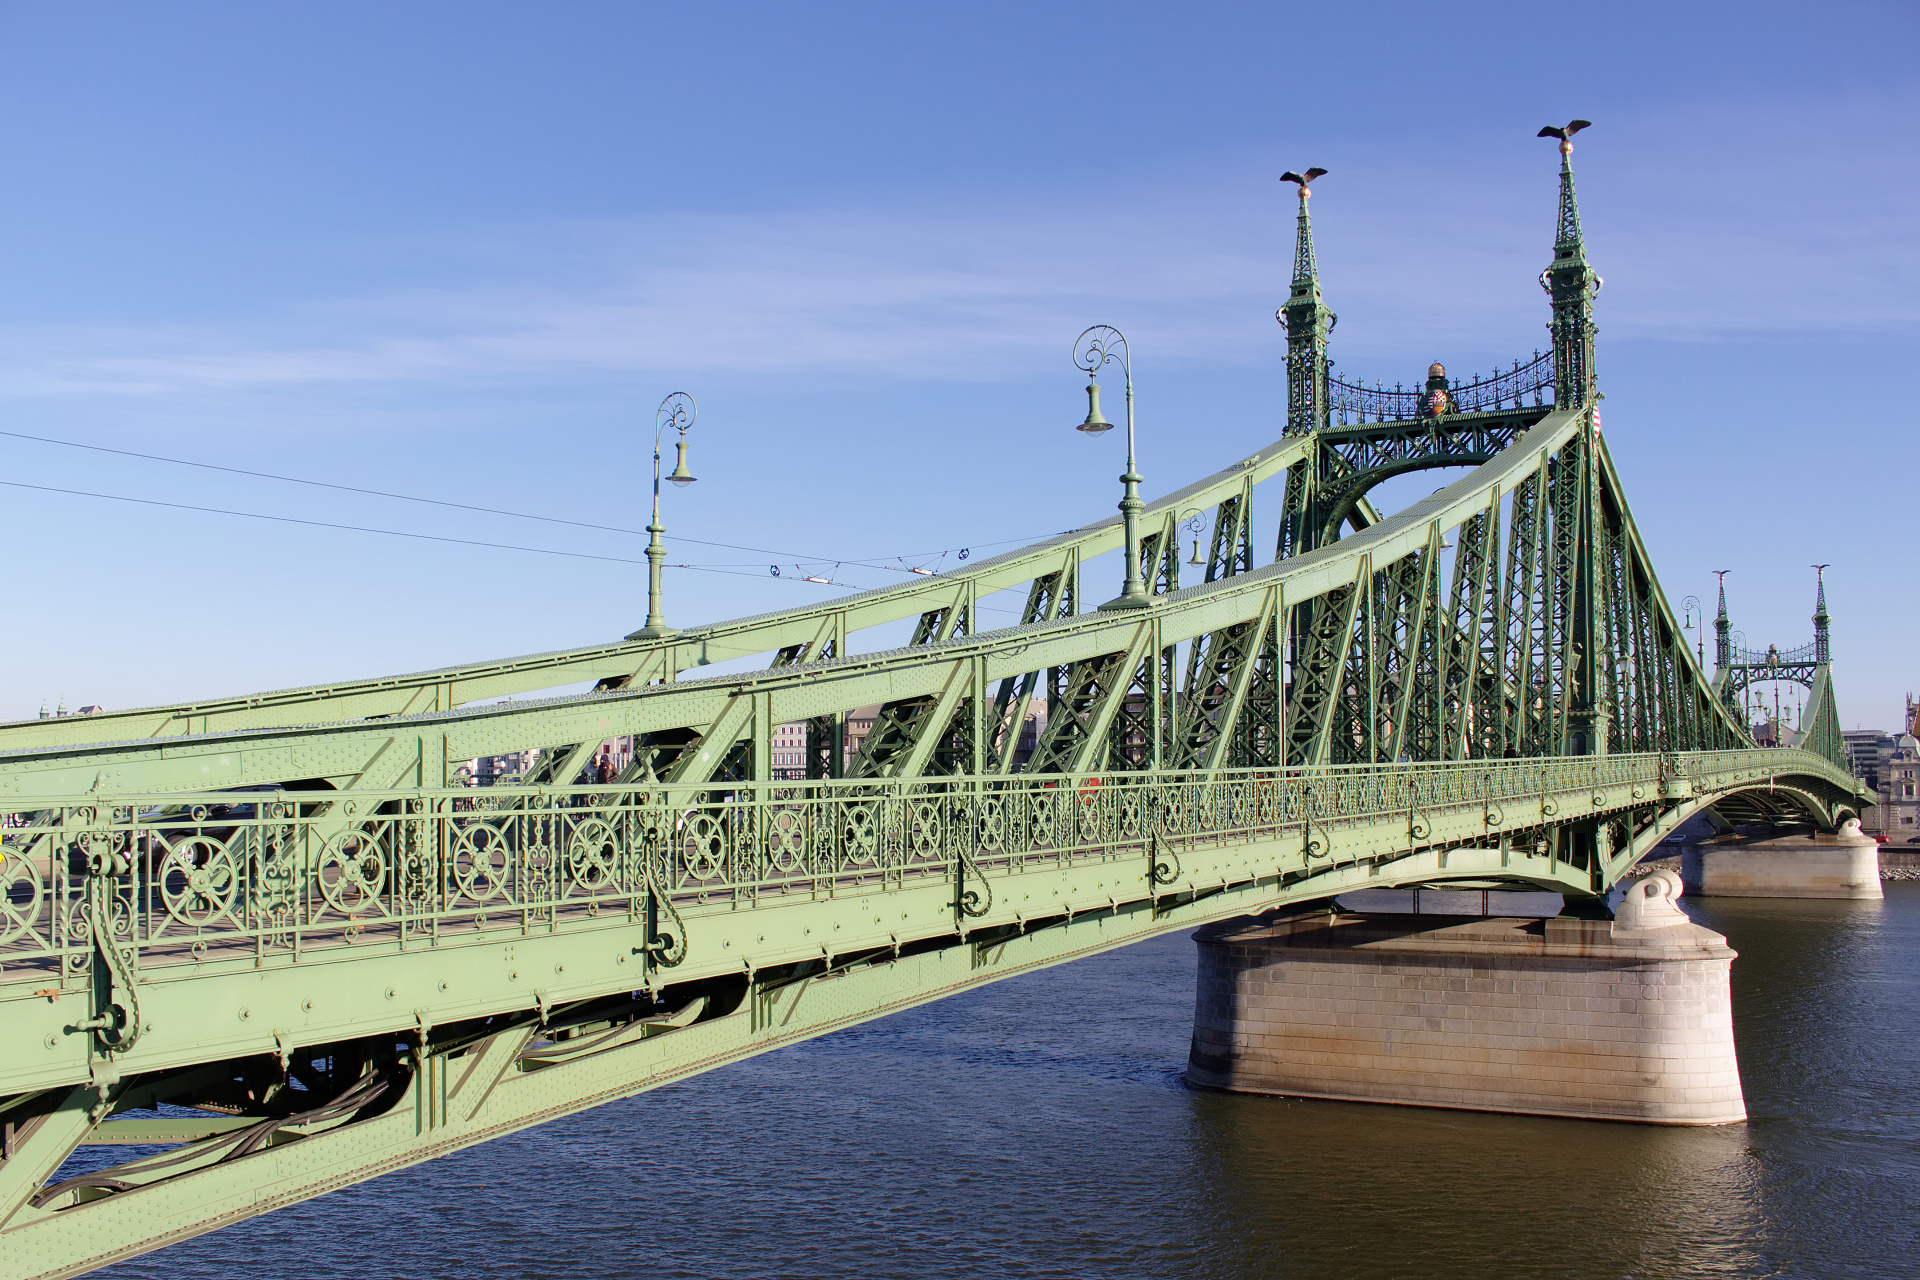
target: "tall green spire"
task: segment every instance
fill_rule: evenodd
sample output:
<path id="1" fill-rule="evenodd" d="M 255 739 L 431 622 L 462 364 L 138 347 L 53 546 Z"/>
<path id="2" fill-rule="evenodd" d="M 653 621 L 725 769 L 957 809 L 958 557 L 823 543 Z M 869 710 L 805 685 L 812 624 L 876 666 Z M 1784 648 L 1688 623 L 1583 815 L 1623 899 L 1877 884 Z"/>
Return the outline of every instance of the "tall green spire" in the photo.
<path id="1" fill-rule="evenodd" d="M 1816 570 L 1818 581 L 1816 607 L 1813 620 L 1815 628 L 1816 662 L 1824 664 L 1830 662 L 1830 619 L 1824 593 L 1824 570 L 1829 564 L 1813 565 Z"/>
<path id="2" fill-rule="evenodd" d="M 1719 579 L 1719 593 L 1718 610 L 1715 624 L 1716 632 L 1716 668 L 1723 671 L 1731 665 L 1731 625 L 1726 602 L 1724 579 L 1729 570 L 1715 571 Z"/>
<path id="3" fill-rule="evenodd" d="M 1303 175 L 1289 171 L 1280 180 L 1296 183 L 1299 187 L 1295 262 L 1289 299 L 1276 317 L 1288 330 L 1288 413 L 1286 430 L 1289 435 L 1313 430 L 1327 422 L 1327 346 L 1338 317 L 1325 306 L 1320 292 L 1309 208 L 1311 182 L 1329 172 L 1321 168 L 1309 168 Z"/>
<path id="4" fill-rule="evenodd" d="M 1590 121 L 1574 120 L 1564 127 L 1545 126 L 1537 136 L 1558 138 L 1561 157 L 1558 221 L 1553 262 L 1539 277 L 1552 305 L 1551 331 L 1555 358 L 1556 403 L 1565 409 L 1591 401 L 1595 388 L 1593 352 L 1596 329 L 1592 321 L 1592 302 L 1603 283 L 1585 259 L 1571 159 L 1573 135 L 1590 126 Z"/>

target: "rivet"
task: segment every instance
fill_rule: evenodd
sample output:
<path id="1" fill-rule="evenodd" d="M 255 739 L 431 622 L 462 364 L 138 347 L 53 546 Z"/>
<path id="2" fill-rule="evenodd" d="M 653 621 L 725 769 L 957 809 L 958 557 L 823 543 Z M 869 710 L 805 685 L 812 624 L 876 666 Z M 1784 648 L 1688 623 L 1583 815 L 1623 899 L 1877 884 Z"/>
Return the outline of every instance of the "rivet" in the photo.
<path id="1" fill-rule="evenodd" d="M 396 989 L 392 987 L 388 987 L 384 993 L 386 999 L 390 1001 L 396 997 Z"/>
<path id="2" fill-rule="evenodd" d="M 439 989 L 442 993 L 449 989 L 449 984 L 445 979 L 439 982 Z"/>
<path id="3" fill-rule="evenodd" d="M 518 979 L 518 975 L 517 971 L 510 971 L 508 980 L 513 981 Z"/>
<path id="4" fill-rule="evenodd" d="M 238 1019 L 244 1022 L 250 1018 L 250 1009 L 246 1007 L 241 1007 L 238 1012 Z"/>
<path id="5" fill-rule="evenodd" d="M 564 964 L 557 964 L 553 967 L 556 974 L 560 974 L 564 973 Z"/>
<path id="6" fill-rule="evenodd" d="M 313 1002 L 310 998 L 302 1001 L 300 1006 L 302 1011 L 310 1013 L 313 1008 Z"/>
<path id="7" fill-rule="evenodd" d="M 46 1048 L 51 1049 L 55 1048 L 58 1042 L 56 1034 L 48 1034 L 45 1038 L 43 1042 Z"/>

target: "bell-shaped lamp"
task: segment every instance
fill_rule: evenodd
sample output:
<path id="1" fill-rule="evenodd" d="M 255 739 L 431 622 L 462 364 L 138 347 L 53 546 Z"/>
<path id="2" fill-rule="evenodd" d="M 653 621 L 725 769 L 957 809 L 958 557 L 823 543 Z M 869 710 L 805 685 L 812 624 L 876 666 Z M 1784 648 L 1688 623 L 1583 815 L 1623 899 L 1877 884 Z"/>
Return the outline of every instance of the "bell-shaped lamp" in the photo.
<path id="1" fill-rule="evenodd" d="M 1105 419 L 1101 413 L 1099 399 L 1099 388 L 1096 380 L 1091 378 L 1087 389 L 1089 400 L 1089 410 L 1086 418 L 1076 429 L 1089 434 L 1101 434 L 1113 428 L 1113 424 Z"/>
<path id="2" fill-rule="evenodd" d="M 1207 562 L 1202 560 L 1200 555 L 1199 540 L 1197 535 L 1193 538 L 1191 558 L 1187 563 L 1192 566 L 1204 566 Z"/>
<path id="3" fill-rule="evenodd" d="M 688 444 L 684 436 L 677 441 L 677 459 L 675 469 L 667 478 L 673 484 L 683 487 L 696 481 L 696 477 L 688 470 L 687 452 Z"/>

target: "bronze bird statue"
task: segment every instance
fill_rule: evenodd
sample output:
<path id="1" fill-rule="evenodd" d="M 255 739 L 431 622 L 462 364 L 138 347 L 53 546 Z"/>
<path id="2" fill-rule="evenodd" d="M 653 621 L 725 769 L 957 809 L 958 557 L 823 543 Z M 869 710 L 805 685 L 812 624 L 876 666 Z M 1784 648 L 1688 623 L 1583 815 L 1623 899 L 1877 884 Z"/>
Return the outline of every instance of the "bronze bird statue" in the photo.
<path id="1" fill-rule="evenodd" d="M 1289 171 L 1281 175 L 1281 181 L 1297 183 L 1300 188 L 1300 193 L 1303 198 L 1310 194 L 1310 183 L 1319 177 L 1326 175 L 1329 171 L 1323 168 L 1309 168 L 1304 175 Z"/>
<path id="2" fill-rule="evenodd" d="M 1592 122 L 1576 118 L 1563 128 L 1552 126 L 1544 126 L 1536 136 L 1544 138 L 1549 137 L 1559 139 L 1562 154 L 1570 153 L 1572 149 L 1572 136 L 1581 130 L 1591 126 Z"/>

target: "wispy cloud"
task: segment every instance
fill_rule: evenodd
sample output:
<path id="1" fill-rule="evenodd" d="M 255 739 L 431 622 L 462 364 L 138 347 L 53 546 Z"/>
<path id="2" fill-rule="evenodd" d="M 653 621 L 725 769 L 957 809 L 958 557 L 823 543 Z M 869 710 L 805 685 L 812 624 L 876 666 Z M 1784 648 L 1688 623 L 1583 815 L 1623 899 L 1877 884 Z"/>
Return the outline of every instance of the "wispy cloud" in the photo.
<path id="1" fill-rule="evenodd" d="M 77 327 L 0 332 L 0 395 L 154 394 L 327 384 L 490 379 L 638 370 L 796 374 L 1008 377 L 1054 366 L 1071 335 L 1094 320 L 1125 324 L 1159 363 L 1273 363 L 1282 339 L 1270 320 L 1291 263 L 1291 204 L 1265 180 L 1217 171 L 1181 183 L 1178 198 L 1148 196 L 1090 214 L 1081 198 L 1047 193 L 781 211 L 494 229 L 468 233 L 467 251 L 478 264 L 471 289 L 363 287 L 271 305 L 271 321 L 188 327 Z M 1920 253 L 1903 233 L 1916 212 L 1913 182 L 1854 152 L 1856 183 L 1824 197 L 1780 190 L 1772 150 L 1719 150 L 1704 163 L 1670 121 L 1666 141 L 1640 144 L 1631 167 L 1600 146 L 1585 178 L 1590 242 L 1609 285 L 1601 305 L 1609 335 L 1685 341 L 1722 335 L 1819 331 L 1909 333 L 1920 328 Z M 1455 341 L 1491 358 L 1506 334 L 1518 350 L 1542 337 L 1543 302 L 1533 283 L 1551 238 L 1551 156 L 1529 155 L 1509 171 L 1408 182 L 1406 174 L 1347 169 L 1316 203 L 1329 300 L 1345 318 L 1336 342 L 1352 355 Z M 1845 121 L 1799 122 L 1824 137 Z M 1828 172 L 1847 173 L 1849 157 L 1828 155 Z"/>

